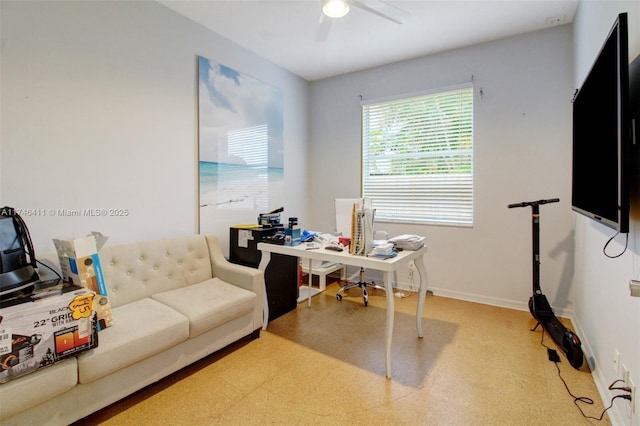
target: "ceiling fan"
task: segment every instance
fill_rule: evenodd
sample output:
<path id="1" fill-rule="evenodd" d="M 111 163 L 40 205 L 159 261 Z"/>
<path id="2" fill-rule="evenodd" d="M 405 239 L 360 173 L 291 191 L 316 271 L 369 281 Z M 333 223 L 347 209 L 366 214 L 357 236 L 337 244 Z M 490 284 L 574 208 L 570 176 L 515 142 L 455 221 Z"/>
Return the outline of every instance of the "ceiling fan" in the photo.
<path id="1" fill-rule="evenodd" d="M 349 12 L 351 6 L 357 7 L 361 9 L 398 24 L 402 24 L 411 14 L 401 9 L 381 0 L 321 0 L 322 12 L 320 16 L 318 30 L 316 34 L 316 41 L 325 41 L 328 35 L 333 20 L 344 16 Z"/>

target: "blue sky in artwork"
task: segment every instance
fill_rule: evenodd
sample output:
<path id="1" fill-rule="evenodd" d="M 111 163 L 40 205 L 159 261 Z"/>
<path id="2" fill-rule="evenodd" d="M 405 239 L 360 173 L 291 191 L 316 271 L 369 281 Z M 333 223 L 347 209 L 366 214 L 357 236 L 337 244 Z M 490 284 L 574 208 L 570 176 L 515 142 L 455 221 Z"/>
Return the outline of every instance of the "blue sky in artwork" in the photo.
<path id="1" fill-rule="evenodd" d="M 237 163 L 243 160 L 229 156 L 227 149 L 228 133 L 266 125 L 268 129 L 268 143 L 269 151 L 268 162 L 270 167 L 283 167 L 283 106 L 282 91 L 207 58 L 199 57 L 199 123 L 200 157 L 202 161 L 229 163 Z"/>
<path id="2" fill-rule="evenodd" d="M 199 57 L 199 72 L 200 84 L 205 86 L 208 89 L 204 92 L 208 96 L 215 105 L 233 111 L 233 107 L 226 97 L 216 89 L 210 76 L 210 70 L 211 66 L 207 58 Z M 219 69 L 221 76 L 232 79 L 238 86 L 240 84 L 238 77 L 238 73 L 220 64 Z"/>
<path id="3" fill-rule="evenodd" d="M 236 71 L 223 65 L 219 64 L 220 71 L 223 76 L 230 79 L 234 80 L 238 85 L 239 83 L 239 78 L 240 74 Z"/>

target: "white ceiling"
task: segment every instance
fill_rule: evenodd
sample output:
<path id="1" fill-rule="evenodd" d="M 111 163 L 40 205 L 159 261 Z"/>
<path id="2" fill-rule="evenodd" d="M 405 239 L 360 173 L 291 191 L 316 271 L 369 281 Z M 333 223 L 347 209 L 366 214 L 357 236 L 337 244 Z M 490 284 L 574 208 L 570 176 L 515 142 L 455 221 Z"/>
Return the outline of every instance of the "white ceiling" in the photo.
<path id="1" fill-rule="evenodd" d="M 320 15 L 320 0 L 157 0 L 162 4 L 301 77 L 311 81 L 381 65 L 543 29 L 552 26 L 572 23 L 579 0 L 416 0 L 404 1 L 386 0 L 386 3 L 410 13 L 404 23 L 398 24 L 354 6 L 346 17 L 333 19 L 327 38 L 323 41 L 317 41 Z"/>

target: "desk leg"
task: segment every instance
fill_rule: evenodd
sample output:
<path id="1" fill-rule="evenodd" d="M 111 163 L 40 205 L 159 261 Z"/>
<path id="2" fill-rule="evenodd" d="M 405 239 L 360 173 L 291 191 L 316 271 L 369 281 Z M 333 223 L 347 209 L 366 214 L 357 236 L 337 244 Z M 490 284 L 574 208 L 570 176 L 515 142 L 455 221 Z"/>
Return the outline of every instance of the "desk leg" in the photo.
<path id="1" fill-rule="evenodd" d="M 312 307 L 311 306 L 311 299 L 312 279 L 312 265 L 313 261 L 310 257 L 309 259 L 308 268 L 308 308 Z"/>
<path id="2" fill-rule="evenodd" d="M 385 350 L 386 372 L 386 377 L 391 379 L 391 346 L 394 322 L 394 315 L 395 311 L 393 286 L 391 281 L 390 272 L 385 271 L 383 274 L 384 278 L 385 291 L 386 295 L 386 339 Z"/>
<path id="3" fill-rule="evenodd" d="M 420 282 L 419 297 L 416 316 L 417 326 L 417 332 L 419 337 L 422 338 L 423 336 L 422 323 L 422 317 L 427 289 L 427 274 L 424 262 L 426 254 L 415 260 L 415 264 L 419 273 L 420 277 Z"/>
<path id="4" fill-rule="evenodd" d="M 268 320 L 269 316 L 269 305 L 266 286 L 266 279 L 263 278 L 263 285 L 264 283 L 263 292 L 263 330 L 267 329 Z M 262 251 L 262 255 L 258 270 L 259 268 L 263 273 L 263 277 L 266 276 L 266 270 L 271 258 L 271 253 L 267 251 Z"/>

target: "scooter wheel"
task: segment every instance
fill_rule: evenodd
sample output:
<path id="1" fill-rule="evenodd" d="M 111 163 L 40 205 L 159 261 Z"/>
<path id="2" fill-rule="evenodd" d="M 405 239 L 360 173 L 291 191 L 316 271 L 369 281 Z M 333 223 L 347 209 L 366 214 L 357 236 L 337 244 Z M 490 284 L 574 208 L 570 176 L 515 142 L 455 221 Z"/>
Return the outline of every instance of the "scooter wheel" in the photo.
<path id="1" fill-rule="evenodd" d="M 576 369 L 580 369 L 583 363 L 584 356 L 581 347 L 581 343 L 577 335 L 570 331 L 567 331 L 563 337 L 563 346 L 565 350 L 567 358 L 570 364 Z"/>

